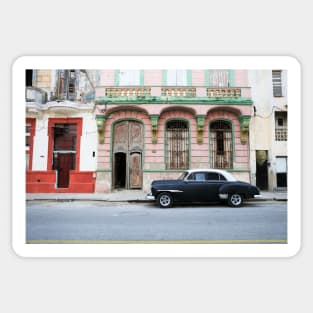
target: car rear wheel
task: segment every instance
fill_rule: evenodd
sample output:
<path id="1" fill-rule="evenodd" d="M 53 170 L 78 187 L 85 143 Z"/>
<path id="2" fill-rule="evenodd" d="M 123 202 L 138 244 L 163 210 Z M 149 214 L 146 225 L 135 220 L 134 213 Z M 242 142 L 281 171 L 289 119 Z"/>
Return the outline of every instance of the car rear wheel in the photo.
<path id="1" fill-rule="evenodd" d="M 243 203 L 243 196 L 240 194 L 234 193 L 236 194 L 230 194 L 228 197 L 228 205 L 232 207 L 240 207 Z"/>
<path id="2" fill-rule="evenodd" d="M 157 204 L 158 204 L 160 208 L 168 208 L 172 207 L 173 203 L 173 198 L 171 194 L 167 192 L 162 192 L 164 193 L 160 193 L 157 198 Z"/>

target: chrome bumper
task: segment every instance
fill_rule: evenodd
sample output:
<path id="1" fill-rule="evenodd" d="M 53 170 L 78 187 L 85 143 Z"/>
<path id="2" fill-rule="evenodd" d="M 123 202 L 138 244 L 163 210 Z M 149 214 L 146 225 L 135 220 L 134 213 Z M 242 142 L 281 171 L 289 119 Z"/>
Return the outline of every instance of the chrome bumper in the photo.
<path id="1" fill-rule="evenodd" d="M 219 198 L 222 200 L 228 199 L 228 194 L 219 194 Z"/>
<path id="2" fill-rule="evenodd" d="M 254 195 L 254 198 L 258 199 L 262 199 L 264 197 L 261 195 Z"/>
<path id="3" fill-rule="evenodd" d="M 155 200 L 155 197 L 150 193 L 148 194 L 147 194 L 145 198 L 147 199 L 145 200 Z"/>

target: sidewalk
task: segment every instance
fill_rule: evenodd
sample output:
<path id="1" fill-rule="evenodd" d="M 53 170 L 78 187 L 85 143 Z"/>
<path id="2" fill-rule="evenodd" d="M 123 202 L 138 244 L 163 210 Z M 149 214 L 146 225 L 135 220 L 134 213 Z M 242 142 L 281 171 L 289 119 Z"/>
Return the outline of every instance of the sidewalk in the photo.
<path id="1" fill-rule="evenodd" d="M 41 200 L 72 201 L 76 200 L 95 201 L 121 202 L 152 202 L 145 199 L 146 193 L 141 190 L 123 190 L 121 191 L 116 191 L 109 193 L 96 193 L 92 194 L 84 193 L 26 193 L 26 201 Z M 258 199 L 254 199 L 253 201 L 287 201 L 288 194 L 286 191 L 282 192 L 275 192 L 261 191 L 262 198 Z"/>

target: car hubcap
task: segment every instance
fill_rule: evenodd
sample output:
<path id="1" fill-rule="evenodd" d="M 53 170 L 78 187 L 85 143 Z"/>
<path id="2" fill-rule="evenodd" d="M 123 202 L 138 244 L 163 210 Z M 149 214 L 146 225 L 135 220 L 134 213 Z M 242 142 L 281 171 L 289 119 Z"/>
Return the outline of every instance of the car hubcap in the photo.
<path id="1" fill-rule="evenodd" d="M 233 205 L 240 205 L 242 200 L 241 201 L 241 196 L 237 194 L 231 196 L 231 201 Z"/>
<path id="2" fill-rule="evenodd" d="M 171 200 L 169 196 L 165 195 L 163 195 L 162 197 L 161 195 L 160 202 L 162 206 L 168 206 L 170 204 Z"/>

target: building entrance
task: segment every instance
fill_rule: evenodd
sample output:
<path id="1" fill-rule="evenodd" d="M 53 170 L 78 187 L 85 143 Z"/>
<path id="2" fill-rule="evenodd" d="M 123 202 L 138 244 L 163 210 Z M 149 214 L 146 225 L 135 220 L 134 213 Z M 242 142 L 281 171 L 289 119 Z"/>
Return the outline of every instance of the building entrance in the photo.
<path id="1" fill-rule="evenodd" d="M 54 124 L 54 131 L 53 164 L 53 169 L 56 170 L 57 179 L 56 180 L 56 188 L 68 188 L 70 184 L 70 171 L 75 169 L 76 150 L 77 128 L 77 124 Z"/>
<path id="2" fill-rule="evenodd" d="M 136 121 L 127 120 L 119 122 L 114 125 L 113 155 L 113 166 L 112 185 L 114 189 L 142 189 L 142 162 L 143 140 L 143 127 L 141 123 Z"/>
<path id="3" fill-rule="evenodd" d="M 268 151 L 266 150 L 257 150 L 256 153 L 256 185 L 262 190 L 267 190 L 268 188 Z"/>

